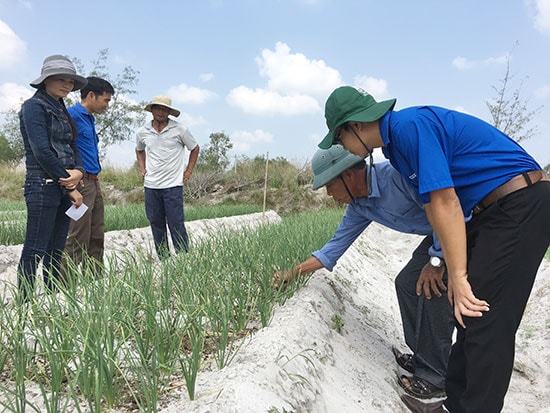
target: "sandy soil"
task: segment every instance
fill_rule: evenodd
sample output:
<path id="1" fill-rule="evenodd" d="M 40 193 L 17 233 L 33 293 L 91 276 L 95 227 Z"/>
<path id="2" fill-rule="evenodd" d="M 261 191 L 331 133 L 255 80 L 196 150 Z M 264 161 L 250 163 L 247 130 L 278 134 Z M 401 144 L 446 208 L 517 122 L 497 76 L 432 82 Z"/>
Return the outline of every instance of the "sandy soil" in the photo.
<path id="1" fill-rule="evenodd" d="M 420 238 L 395 232 L 375 224 L 370 226 L 342 258 L 332 273 L 322 270 L 316 272 L 305 287 L 299 291 L 281 307 L 276 308 L 270 325 L 247 338 L 229 366 L 219 371 L 211 364 L 205 365 L 196 382 L 196 400 L 189 401 L 184 386 L 174 389 L 163 403 L 162 413 L 191 412 L 199 413 L 234 412 L 347 412 L 407 412 L 399 398 L 401 391 L 396 382 L 397 368 L 390 349 L 395 345 L 405 350 L 398 306 L 394 290 L 394 277 L 407 260 Z M 503 412 L 507 413 L 528 412 L 550 412 L 550 283 L 550 262 L 543 261 L 517 337 L 515 369 Z M 244 225 L 253 226 L 263 222 L 277 222 L 280 218 L 273 212 L 236 217 L 190 222 L 188 228 L 192 238 L 207 236 L 220 227 L 237 229 Z M 113 252 L 138 245 L 151 245 L 150 230 L 144 229 L 106 233 L 107 250 Z M 0 246 L 0 291 L 15 281 L 15 269 L 22 246 Z M 337 314 L 343 322 L 341 333 L 334 330 L 332 318 Z"/>

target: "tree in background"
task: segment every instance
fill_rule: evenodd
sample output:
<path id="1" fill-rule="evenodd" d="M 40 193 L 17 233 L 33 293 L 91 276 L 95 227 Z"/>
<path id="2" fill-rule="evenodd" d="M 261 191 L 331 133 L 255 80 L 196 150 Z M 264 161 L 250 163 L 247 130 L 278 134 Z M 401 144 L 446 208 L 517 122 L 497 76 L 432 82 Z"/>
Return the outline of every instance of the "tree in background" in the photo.
<path id="1" fill-rule="evenodd" d="M 12 161 L 14 158 L 13 150 L 11 148 L 7 139 L 2 135 L 0 135 L 0 163 L 4 163 Z"/>
<path id="2" fill-rule="evenodd" d="M 510 57 L 507 57 L 506 64 L 506 70 L 504 76 L 500 81 L 500 86 L 491 86 L 497 95 L 495 99 L 487 100 L 486 104 L 489 110 L 493 120 L 493 125 L 516 141 L 519 142 L 530 138 L 538 133 L 537 127 L 529 125 L 533 118 L 541 111 L 542 105 L 532 110 L 528 108 L 529 100 L 522 99 L 521 94 L 521 90 L 523 86 L 523 79 L 514 91 L 510 91 L 512 81 L 514 77 L 510 72 Z"/>
<path id="3" fill-rule="evenodd" d="M 209 137 L 210 141 L 203 150 L 202 147 L 197 163 L 200 170 L 217 173 L 222 173 L 227 169 L 230 163 L 228 153 L 233 147 L 229 137 L 223 132 L 212 133 Z"/>
<path id="4" fill-rule="evenodd" d="M 115 89 L 115 93 L 106 112 L 100 116 L 97 116 L 95 120 L 96 129 L 100 139 L 100 151 L 102 158 L 105 154 L 105 151 L 108 146 L 128 140 L 132 138 L 135 132 L 143 123 L 145 119 L 145 112 L 142 110 L 146 103 L 142 102 L 133 102 L 129 97 L 138 93 L 135 89 L 139 82 L 138 76 L 139 72 L 135 70 L 130 66 L 124 67 L 121 73 L 115 76 L 108 71 L 107 62 L 109 55 L 108 49 L 103 49 L 98 52 L 97 58 L 92 63 L 92 67 L 91 71 L 87 72 L 79 58 L 71 58 L 77 69 L 77 73 L 88 73 L 88 76 L 96 76 L 104 79 L 110 82 Z M 72 102 L 67 102 L 67 106 L 80 101 L 80 95 L 78 91 L 71 94 L 71 98 Z"/>
<path id="5" fill-rule="evenodd" d="M 25 150 L 19 127 L 19 120 L 17 112 L 15 109 L 10 109 L 5 115 L 5 119 L 4 123 L 0 128 L 0 162 L 17 164 L 25 157 Z"/>
<path id="6" fill-rule="evenodd" d="M 88 73 L 88 76 L 97 76 L 108 80 L 114 87 L 115 93 L 106 112 L 100 116 L 96 117 L 96 127 L 100 140 L 100 156 L 105 156 L 106 147 L 132 138 L 137 128 L 143 124 L 145 117 L 143 109 L 145 102 L 132 102 L 129 97 L 138 93 L 135 89 L 139 81 L 138 76 L 139 72 L 135 71 L 131 66 L 127 66 L 116 76 L 109 73 L 107 68 L 108 48 L 98 51 L 97 59 L 92 62 L 92 71 L 86 71 L 78 58 L 71 58 L 77 69 L 77 73 Z M 2 137 L 0 144 L 0 161 L 18 163 L 23 159 L 25 153 L 21 134 L 19 129 L 18 108 L 9 110 L 4 117 L 4 122 L 0 127 L 0 137 Z M 77 91 L 71 93 L 66 100 L 67 107 L 80 101 L 80 95 Z"/>
<path id="7" fill-rule="evenodd" d="M 186 198 L 199 199 L 207 194 L 215 192 L 222 188 L 225 173 L 230 163 L 228 153 L 233 147 L 229 137 L 223 131 L 210 134 L 209 143 L 205 147 L 201 147 L 200 154 L 197 161 L 193 177 L 184 187 L 184 195 Z"/>

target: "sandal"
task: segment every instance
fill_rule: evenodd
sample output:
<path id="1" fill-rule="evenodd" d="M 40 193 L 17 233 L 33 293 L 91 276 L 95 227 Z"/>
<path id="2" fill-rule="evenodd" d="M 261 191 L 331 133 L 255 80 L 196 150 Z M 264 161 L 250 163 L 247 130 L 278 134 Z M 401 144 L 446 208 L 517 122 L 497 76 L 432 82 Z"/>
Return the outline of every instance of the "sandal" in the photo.
<path id="1" fill-rule="evenodd" d="M 414 374 L 415 370 L 415 366 L 412 360 L 413 356 L 412 354 L 401 353 L 396 347 L 392 347 L 392 351 L 394 355 L 396 361 L 399 366 L 410 373 Z"/>
<path id="2" fill-rule="evenodd" d="M 442 400 L 430 403 L 426 403 L 422 402 L 417 399 L 410 396 L 406 394 L 401 395 L 401 399 L 411 412 L 416 413 L 442 413 L 449 412 L 444 408 Z"/>
<path id="3" fill-rule="evenodd" d="M 420 399 L 425 399 L 445 397 L 446 394 L 444 389 L 439 388 L 425 380 L 415 376 L 411 376 L 401 375 L 398 379 L 399 385 L 410 395 L 416 397 Z M 404 382 L 405 379 L 407 383 Z"/>

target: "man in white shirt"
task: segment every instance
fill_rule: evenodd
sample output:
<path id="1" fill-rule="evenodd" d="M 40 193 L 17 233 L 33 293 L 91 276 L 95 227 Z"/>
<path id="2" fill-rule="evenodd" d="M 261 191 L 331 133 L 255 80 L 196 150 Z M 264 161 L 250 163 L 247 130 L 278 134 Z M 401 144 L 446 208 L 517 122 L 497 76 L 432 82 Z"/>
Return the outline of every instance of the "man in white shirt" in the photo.
<path id="1" fill-rule="evenodd" d="M 184 222 L 183 185 L 190 179 L 199 154 L 199 146 L 190 131 L 179 123 L 169 118 L 169 114 L 177 118 L 181 114 L 179 110 L 172 107 L 171 99 L 166 96 L 159 95 L 154 97 L 152 102 L 144 108 L 153 114 L 153 120 L 147 123 L 137 131 L 136 145 L 136 155 L 141 174 L 144 181 L 146 214 L 151 226 L 156 250 L 160 259 L 169 255 L 169 250 L 167 234 L 167 224 L 174 248 L 177 253 L 183 251 L 187 252 L 189 241 Z M 187 167 L 185 167 L 185 151 L 186 147 L 190 152 Z"/>

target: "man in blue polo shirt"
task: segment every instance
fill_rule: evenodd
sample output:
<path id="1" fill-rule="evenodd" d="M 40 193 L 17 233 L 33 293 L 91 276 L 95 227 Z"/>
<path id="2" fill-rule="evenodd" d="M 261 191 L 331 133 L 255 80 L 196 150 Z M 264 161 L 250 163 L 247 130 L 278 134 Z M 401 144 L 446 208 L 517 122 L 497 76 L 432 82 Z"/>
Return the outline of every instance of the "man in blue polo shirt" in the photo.
<path id="1" fill-rule="evenodd" d="M 293 270 L 276 273 L 273 280 L 276 286 L 297 276 L 308 274 L 325 266 L 331 272 L 338 260 L 358 237 L 373 221 L 400 232 L 426 236 L 413 253 L 412 258 L 396 277 L 395 284 L 403 325 L 405 340 L 414 354 L 403 354 L 394 348 L 393 352 L 399 365 L 413 375 L 401 375 L 398 380 L 408 393 L 420 398 L 442 397 L 445 393 L 445 379 L 454 326 L 452 310 L 447 297 L 444 273 L 445 268 L 441 250 L 426 216 L 423 205 L 413 187 L 386 161 L 367 168 L 364 159 L 347 151 L 340 145 L 335 145 L 326 150 L 320 148 L 312 158 L 312 167 L 314 174 L 313 190 L 326 186 L 327 194 L 337 201 L 348 205 L 345 215 L 331 240 L 305 261 L 295 266 Z"/>
<path id="2" fill-rule="evenodd" d="M 395 99 L 377 102 L 367 93 L 345 85 L 333 91 L 325 104 L 325 116 L 329 132 L 319 146 L 326 149 L 336 142 L 341 142 L 345 148 L 362 157 L 371 156 L 373 148 L 381 147 L 384 154 L 401 174 L 417 191 L 425 207 L 428 219 L 439 239 L 444 253 L 448 275 L 449 295 L 454 304 L 454 313 L 458 323 L 457 341 L 452 347 L 446 381 L 447 399 L 443 402 L 424 404 L 404 394 L 403 400 L 413 412 L 501 412 L 513 369 L 515 338 L 539 266 L 550 243 L 550 180 L 534 159 L 517 143 L 494 127 L 471 115 L 433 106 L 413 107 L 394 112 Z M 473 209 L 474 217 L 465 225 L 464 218 Z"/>
<path id="3" fill-rule="evenodd" d="M 82 157 L 85 173 L 78 189 L 83 196 L 83 202 L 89 208 L 78 221 L 71 220 L 65 251 L 76 265 L 83 264 L 82 272 L 91 271 L 96 276 L 101 274 L 103 264 L 104 244 L 104 203 L 99 181 L 99 175 L 101 171 L 101 166 L 99 156 L 99 139 L 96 131 L 94 114 L 103 114 L 108 107 L 112 97 L 115 92 L 113 86 L 106 80 L 96 77 L 87 77 L 88 83 L 81 91 L 81 102 L 67 109 L 77 127 L 78 131 L 77 143 Z M 62 266 L 67 274 L 67 262 Z"/>

